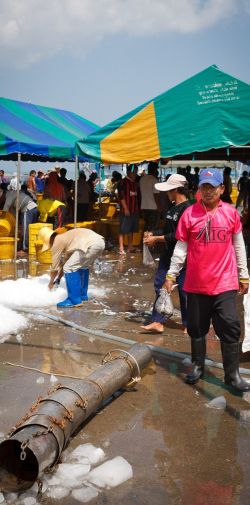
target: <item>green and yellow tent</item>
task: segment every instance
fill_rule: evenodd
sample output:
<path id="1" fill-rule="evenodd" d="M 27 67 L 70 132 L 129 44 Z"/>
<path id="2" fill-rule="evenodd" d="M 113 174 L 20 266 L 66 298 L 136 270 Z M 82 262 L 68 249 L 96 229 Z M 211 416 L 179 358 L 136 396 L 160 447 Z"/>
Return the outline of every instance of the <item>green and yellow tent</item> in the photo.
<path id="1" fill-rule="evenodd" d="M 239 150 L 243 154 L 239 146 L 245 146 L 250 143 L 250 85 L 236 78 L 221 71 L 217 66 L 213 65 L 165 92 L 98 130 L 84 139 L 77 142 L 75 151 L 81 156 L 86 155 L 107 164 L 139 162 L 164 158 L 180 157 L 192 153 L 193 158 L 202 158 L 202 152 L 207 159 L 223 158 L 240 159 Z M 244 148 L 244 156 L 250 159 L 250 149 Z"/>

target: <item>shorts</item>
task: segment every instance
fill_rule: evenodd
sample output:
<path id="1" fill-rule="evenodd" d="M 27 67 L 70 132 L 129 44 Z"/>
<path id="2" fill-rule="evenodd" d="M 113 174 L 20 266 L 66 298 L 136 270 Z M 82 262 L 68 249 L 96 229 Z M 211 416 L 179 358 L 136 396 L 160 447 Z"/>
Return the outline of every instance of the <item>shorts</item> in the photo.
<path id="1" fill-rule="evenodd" d="M 138 232 L 139 226 L 139 214 L 134 214 L 127 216 L 123 214 L 120 214 L 120 225 L 119 232 L 121 235 L 125 235 L 130 233 L 134 233 Z"/>

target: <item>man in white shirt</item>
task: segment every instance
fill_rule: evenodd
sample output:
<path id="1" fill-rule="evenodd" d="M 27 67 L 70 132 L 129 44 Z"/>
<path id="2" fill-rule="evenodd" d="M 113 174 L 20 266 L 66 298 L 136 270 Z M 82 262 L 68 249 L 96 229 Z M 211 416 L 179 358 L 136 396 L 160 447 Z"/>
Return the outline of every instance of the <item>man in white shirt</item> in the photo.
<path id="1" fill-rule="evenodd" d="M 158 197 L 159 191 L 155 189 L 155 185 L 158 181 L 157 176 L 158 163 L 150 161 L 148 167 L 148 174 L 143 175 L 140 180 L 141 204 L 141 208 L 143 211 L 144 220 L 145 222 L 144 231 L 152 231 L 157 228 L 158 223 L 160 215 L 158 209 L 159 202 L 158 201 Z"/>

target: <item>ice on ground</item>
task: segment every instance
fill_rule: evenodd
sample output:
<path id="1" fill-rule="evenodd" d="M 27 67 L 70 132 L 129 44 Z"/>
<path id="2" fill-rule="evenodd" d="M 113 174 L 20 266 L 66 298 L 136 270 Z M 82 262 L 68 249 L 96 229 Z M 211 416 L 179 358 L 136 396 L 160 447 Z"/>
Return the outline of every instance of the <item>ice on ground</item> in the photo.
<path id="1" fill-rule="evenodd" d="M 17 332 L 24 328 L 28 325 L 28 319 L 22 315 L 17 313 L 10 309 L 0 304 L 0 343 L 4 342 L 8 338 L 9 334 Z M 1 289 L 0 292 L 1 294 Z"/>
<path id="2" fill-rule="evenodd" d="M 39 384 L 43 384 L 45 380 L 44 377 L 40 377 L 36 379 L 36 383 Z"/>
<path id="3" fill-rule="evenodd" d="M 88 487 L 82 487 L 84 488 L 73 490 L 72 493 L 73 498 L 78 501 L 81 503 L 86 503 L 95 498 L 98 496 L 98 492 L 96 489 Z"/>
<path id="4" fill-rule="evenodd" d="M 207 406 L 207 407 L 216 409 L 221 410 L 225 409 L 226 407 L 226 400 L 224 396 L 220 396 L 216 398 L 215 398 L 208 403 Z"/>
<path id="5" fill-rule="evenodd" d="M 56 376 L 52 374 L 50 377 L 50 382 L 53 383 L 57 382 L 58 380 Z"/>
<path id="6" fill-rule="evenodd" d="M 8 503 L 12 504 L 16 504 L 18 501 L 18 495 L 15 493 L 7 493 L 5 496 L 5 498 L 7 502 Z"/>
<path id="7" fill-rule="evenodd" d="M 60 499 L 64 498 L 69 495 L 70 491 L 69 489 L 62 487 L 53 487 L 47 492 L 47 496 L 50 498 L 55 499 Z"/>
<path id="8" fill-rule="evenodd" d="M 86 463 L 77 463 L 73 464 L 67 463 L 63 463 L 58 466 L 56 473 L 55 471 L 54 477 L 62 482 L 64 487 L 72 489 L 77 488 L 81 486 L 86 476 L 90 470 L 90 464 Z"/>
<path id="9" fill-rule="evenodd" d="M 47 478 L 47 482 L 48 486 L 59 486 L 61 482 L 60 480 L 61 479 L 54 476 Z"/>
<path id="10" fill-rule="evenodd" d="M 75 449 L 73 450 L 68 459 L 68 461 L 74 461 L 80 463 L 86 462 L 90 464 L 91 465 L 96 464 L 103 460 L 105 456 L 104 452 L 101 448 L 97 448 L 93 445 L 91 443 L 87 443 L 79 446 Z"/>
<path id="11" fill-rule="evenodd" d="M 47 307 L 55 305 L 64 299 L 66 295 L 65 283 L 63 279 L 62 284 L 57 290 L 48 290 L 48 284 L 50 279 L 49 275 L 42 275 L 44 276 L 29 278 L 22 278 L 15 280 L 7 280 L 0 282 L 0 304 L 10 308 L 35 307 Z"/>
<path id="12" fill-rule="evenodd" d="M 87 478 L 88 481 L 98 487 L 114 487 L 119 485 L 129 479 L 133 476 L 132 466 L 122 457 L 118 456 L 106 462 L 92 470 L 89 474 Z"/>
<path id="13" fill-rule="evenodd" d="M 99 298 L 103 299 L 107 294 L 110 290 L 110 289 L 98 287 L 93 285 L 90 285 L 89 287 L 88 294 L 89 298 Z"/>
<path id="14" fill-rule="evenodd" d="M 20 505 L 36 505 L 37 501 L 36 498 L 29 496 L 27 497 L 26 497 L 22 499 L 21 498 Z"/>

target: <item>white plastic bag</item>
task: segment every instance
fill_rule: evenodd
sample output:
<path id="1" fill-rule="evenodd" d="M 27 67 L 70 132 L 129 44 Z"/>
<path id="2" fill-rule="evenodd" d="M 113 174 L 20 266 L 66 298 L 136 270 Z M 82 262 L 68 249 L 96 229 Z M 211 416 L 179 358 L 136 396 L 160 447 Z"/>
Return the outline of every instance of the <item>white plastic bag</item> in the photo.
<path id="1" fill-rule="evenodd" d="M 167 291 L 167 290 L 163 288 L 160 290 L 160 294 L 156 302 L 155 306 L 155 310 L 160 314 L 170 317 L 173 313 L 174 308 L 173 305 L 171 296 Z"/>
<path id="2" fill-rule="evenodd" d="M 244 324 L 245 332 L 244 339 L 242 345 L 242 352 L 246 353 L 244 352 L 250 351 L 250 292 L 246 293 L 243 298 L 244 314 Z"/>
<path id="3" fill-rule="evenodd" d="M 153 257 L 150 251 L 148 246 L 145 244 L 143 244 L 143 264 L 147 266 L 154 266 L 155 264 L 154 258 Z"/>

